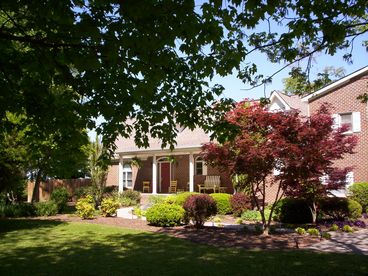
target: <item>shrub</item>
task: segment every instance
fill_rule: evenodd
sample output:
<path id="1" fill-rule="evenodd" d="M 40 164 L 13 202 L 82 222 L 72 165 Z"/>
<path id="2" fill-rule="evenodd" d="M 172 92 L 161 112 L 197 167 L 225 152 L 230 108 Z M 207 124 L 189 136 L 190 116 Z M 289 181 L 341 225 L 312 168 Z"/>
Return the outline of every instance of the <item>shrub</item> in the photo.
<path id="1" fill-rule="evenodd" d="M 29 203 L 23 203 L 9 204 L 1 203 L 0 206 L 0 217 L 25 217 L 34 216 L 35 214 L 35 208 L 33 204 Z"/>
<path id="2" fill-rule="evenodd" d="M 342 228 L 342 231 L 345 232 L 351 233 L 354 232 L 354 231 L 352 227 L 348 225 L 344 225 Z"/>
<path id="3" fill-rule="evenodd" d="M 241 218 L 237 218 L 235 222 L 237 224 L 243 224 L 243 220 Z"/>
<path id="4" fill-rule="evenodd" d="M 58 207 L 57 203 L 51 200 L 49 201 L 43 202 L 39 202 L 35 204 L 35 212 L 37 216 L 49 216 L 56 215 L 58 212 Z"/>
<path id="5" fill-rule="evenodd" d="M 132 200 L 131 198 L 123 197 L 118 197 L 117 202 L 118 200 L 119 205 L 122 207 L 126 207 L 133 206 L 137 204 L 136 201 Z"/>
<path id="6" fill-rule="evenodd" d="M 67 189 L 64 187 L 57 187 L 51 194 L 51 200 L 55 202 L 56 203 L 58 208 L 58 212 L 65 210 L 69 198 L 69 194 Z"/>
<path id="7" fill-rule="evenodd" d="M 328 229 L 331 231 L 335 231 L 339 230 L 339 226 L 335 224 L 332 224 L 330 228 Z"/>
<path id="8" fill-rule="evenodd" d="M 261 213 L 257 210 L 247 210 L 243 212 L 241 216 L 242 219 L 248 221 L 262 221 Z M 265 209 L 264 214 L 265 212 L 265 219 L 268 220 L 270 215 L 270 211 L 269 209 Z"/>
<path id="9" fill-rule="evenodd" d="M 326 215 L 331 218 L 337 220 L 343 220 L 348 218 L 351 219 L 356 219 L 362 216 L 362 209 L 361 205 L 357 202 L 353 200 L 350 199 L 333 197 L 334 198 L 328 198 L 324 199 L 319 202 L 320 211 L 321 211 Z"/>
<path id="10" fill-rule="evenodd" d="M 319 236 L 320 234 L 319 230 L 315 228 L 311 228 L 307 230 L 307 233 L 312 236 Z"/>
<path id="11" fill-rule="evenodd" d="M 323 232 L 321 235 L 322 238 L 327 239 L 331 239 L 331 234 L 327 232 Z"/>
<path id="12" fill-rule="evenodd" d="M 184 218 L 185 213 L 184 209 L 180 206 L 173 204 L 163 203 L 159 203 L 147 209 L 146 214 L 146 218 L 149 223 L 156 226 L 163 226 L 161 227 L 170 226 L 175 226 L 180 225 Z"/>
<path id="13" fill-rule="evenodd" d="M 181 205 L 179 206 L 184 206 L 184 204 L 189 196 L 194 195 L 199 195 L 199 193 L 195 192 L 182 192 L 184 193 L 179 193 L 175 195 L 168 196 L 165 200 L 165 202 L 172 204 Z"/>
<path id="14" fill-rule="evenodd" d="M 130 199 L 134 202 L 136 203 L 134 204 L 139 204 L 141 199 L 141 195 L 140 192 L 128 189 L 129 190 L 126 190 L 121 193 L 121 197 L 125 198 L 129 198 Z"/>
<path id="15" fill-rule="evenodd" d="M 186 217 L 188 220 L 192 219 L 197 229 L 203 226 L 205 221 L 210 217 L 216 214 L 217 210 L 216 203 L 213 198 L 206 194 L 199 194 L 197 195 L 192 195 L 187 198 L 184 204 L 184 208 L 186 212 Z"/>
<path id="16" fill-rule="evenodd" d="M 87 197 L 81 198 L 79 199 L 76 204 L 76 211 L 77 215 L 84 219 L 90 219 L 94 218 L 95 209 L 94 206 L 94 201 L 92 196 L 90 195 L 85 196 Z"/>
<path id="17" fill-rule="evenodd" d="M 101 203 L 101 214 L 106 217 L 108 217 L 116 215 L 117 209 L 118 209 L 120 205 L 118 201 L 115 199 L 111 197 L 107 198 L 104 198 Z"/>
<path id="18" fill-rule="evenodd" d="M 349 198 L 350 198 L 356 201 L 361 204 L 362 207 L 365 211 L 368 207 L 368 183 L 366 182 L 362 183 L 354 183 L 349 189 Z"/>
<path id="19" fill-rule="evenodd" d="M 83 198 L 89 195 L 93 197 L 94 193 L 94 188 L 91 186 L 84 186 L 75 190 L 74 195 L 75 196 L 77 200 L 81 198 Z"/>
<path id="20" fill-rule="evenodd" d="M 231 213 L 231 208 L 230 201 L 231 195 L 224 193 L 214 193 L 209 195 L 215 200 L 217 209 L 217 214 L 219 214 L 223 215 Z"/>
<path id="21" fill-rule="evenodd" d="M 284 198 L 279 201 L 276 205 L 274 209 L 274 219 L 281 222 L 286 223 L 308 223 L 312 222 L 312 215 L 306 201 L 302 199 Z"/>
<path id="22" fill-rule="evenodd" d="M 232 209 L 233 215 L 239 217 L 245 211 L 250 209 L 251 207 L 251 202 L 250 198 L 245 194 L 243 193 L 237 193 L 233 195 L 232 195 L 230 200 L 230 204 Z"/>
<path id="23" fill-rule="evenodd" d="M 148 199 L 149 203 L 153 205 L 160 203 L 166 202 L 165 201 L 166 197 L 162 195 L 150 195 Z"/>
<path id="24" fill-rule="evenodd" d="M 133 214 L 137 216 L 138 218 L 142 218 L 141 217 L 146 215 L 146 211 L 142 210 L 140 207 L 136 206 L 133 210 Z"/>
<path id="25" fill-rule="evenodd" d="M 304 228 L 300 227 L 299 227 L 295 229 L 296 230 L 294 231 L 300 235 L 305 235 L 306 234 L 306 230 Z"/>

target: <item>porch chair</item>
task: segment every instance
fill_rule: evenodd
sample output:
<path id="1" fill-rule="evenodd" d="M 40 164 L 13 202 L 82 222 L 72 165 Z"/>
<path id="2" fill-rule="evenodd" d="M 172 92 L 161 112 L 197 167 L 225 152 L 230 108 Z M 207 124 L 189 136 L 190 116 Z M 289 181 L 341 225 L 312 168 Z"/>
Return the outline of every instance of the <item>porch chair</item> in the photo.
<path id="1" fill-rule="evenodd" d="M 146 190 L 149 194 L 150 190 L 150 181 L 143 181 L 143 192 L 142 190 L 143 194 Z"/>
<path id="2" fill-rule="evenodd" d="M 168 191 L 168 193 L 176 193 L 177 191 L 177 180 L 172 180 L 174 181 L 170 181 L 170 185 Z"/>
<path id="3" fill-rule="evenodd" d="M 221 183 L 220 176 L 219 176 L 213 175 L 215 176 L 206 176 L 206 178 L 203 184 L 198 184 L 198 189 L 200 194 L 203 190 L 205 192 L 208 190 L 213 190 L 213 191 L 215 194 L 217 190 L 220 190 Z"/>

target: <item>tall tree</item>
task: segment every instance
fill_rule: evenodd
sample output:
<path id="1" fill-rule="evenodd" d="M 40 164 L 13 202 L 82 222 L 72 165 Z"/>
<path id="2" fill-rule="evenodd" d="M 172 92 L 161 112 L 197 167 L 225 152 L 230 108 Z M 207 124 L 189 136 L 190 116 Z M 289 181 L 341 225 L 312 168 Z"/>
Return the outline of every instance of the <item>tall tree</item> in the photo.
<path id="1" fill-rule="evenodd" d="M 291 70 L 289 74 L 290 77 L 283 79 L 284 87 L 284 91 L 288 94 L 304 96 L 314 92 L 338 79 L 344 77 L 345 71 L 343 67 L 336 68 L 332 66 L 329 66 L 324 68 L 322 72 L 318 73 L 316 79 L 310 81 L 307 71 L 306 73 L 301 67 L 296 67 Z"/>
<path id="2" fill-rule="evenodd" d="M 239 102 L 235 108 L 226 115 L 227 122 L 235 126 L 235 136 L 222 144 L 209 143 L 202 146 L 202 155 L 207 162 L 217 167 L 221 170 L 229 172 L 233 175 L 247 175 L 245 185 L 250 191 L 257 208 L 260 211 L 265 232 L 267 233 L 271 220 L 275 204 L 271 205 L 271 212 L 270 217 L 266 218 L 264 212 L 266 204 L 266 198 L 269 198 L 270 187 L 274 187 L 277 192 L 273 200 L 276 204 L 285 193 L 291 195 L 308 198 L 313 206 L 315 206 L 315 200 L 320 196 L 326 195 L 327 189 L 336 187 L 342 183 L 340 178 L 330 178 L 331 186 L 324 186 L 319 179 L 323 176 L 333 171 L 333 161 L 342 158 L 344 154 L 351 153 L 357 142 L 357 137 L 344 135 L 347 126 L 334 130 L 332 126 L 333 120 L 326 107 L 322 106 L 320 110 L 309 118 L 302 117 L 296 112 L 269 112 L 263 107 L 257 103 Z M 279 171 L 276 175 L 273 170 Z"/>
<path id="3" fill-rule="evenodd" d="M 148 1 L 62 0 L 58 1 L 2 0 L 0 6 L 0 118 L 5 117 L 5 111 L 24 113 L 35 119 L 34 124 L 47 124 L 52 128 L 56 127 L 53 116 L 49 116 L 48 109 L 53 86 L 71 87 L 77 94 L 79 119 L 90 128 L 95 128 L 95 118 L 102 116 L 106 121 L 98 126 L 98 132 L 104 134 L 105 144 L 112 145 L 117 135 L 127 136 L 135 129 L 135 140 L 138 145 L 148 145 L 148 135 L 161 138 L 164 145 L 174 144 L 176 124 L 192 128 L 198 125 L 209 126 L 214 112 L 212 102 L 223 90 L 222 85 L 211 85 L 209 81 L 217 74 L 224 76 L 236 70 L 243 81 L 253 83 L 257 71 L 256 62 L 248 59 L 254 51 L 266 53 L 271 62 L 283 62 L 290 63 L 310 56 L 322 50 L 332 55 L 339 49 L 352 47 L 355 37 L 367 32 L 356 27 L 368 25 L 365 16 L 368 10 L 366 0 L 267 1 L 252 1 L 232 0 L 226 1 L 210 0 L 201 2 L 186 0 Z M 125 121 L 132 117 L 136 123 L 130 124 Z"/>

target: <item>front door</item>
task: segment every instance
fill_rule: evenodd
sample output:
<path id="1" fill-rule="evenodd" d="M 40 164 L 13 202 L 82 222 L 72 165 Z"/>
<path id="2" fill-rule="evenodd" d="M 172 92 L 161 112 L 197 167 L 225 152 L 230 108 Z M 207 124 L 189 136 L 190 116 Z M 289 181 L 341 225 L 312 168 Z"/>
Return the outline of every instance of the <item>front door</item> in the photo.
<path id="1" fill-rule="evenodd" d="M 161 162 L 160 165 L 160 181 L 161 193 L 167 193 L 169 188 L 170 182 L 170 163 L 168 162 Z"/>

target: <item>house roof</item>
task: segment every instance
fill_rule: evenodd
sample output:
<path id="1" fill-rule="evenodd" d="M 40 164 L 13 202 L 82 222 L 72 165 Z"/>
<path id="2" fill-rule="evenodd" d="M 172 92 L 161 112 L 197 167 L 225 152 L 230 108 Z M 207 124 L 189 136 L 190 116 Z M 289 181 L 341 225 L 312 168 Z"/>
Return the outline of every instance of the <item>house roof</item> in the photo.
<path id="1" fill-rule="evenodd" d="M 344 85 L 354 78 L 357 77 L 364 75 L 368 73 L 368 66 L 366 66 L 362 68 L 328 85 L 320 89 L 315 92 L 304 97 L 302 99 L 303 102 L 309 102 L 326 94 L 333 91 L 335 89 Z"/>
<path id="2" fill-rule="evenodd" d="M 287 107 L 286 110 L 292 109 L 296 109 L 299 110 L 302 115 L 307 115 L 308 111 L 308 105 L 306 102 L 302 102 L 301 97 L 297 95 L 288 95 L 281 91 L 273 91 L 271 94 L 270 98 L 271 102 L 276 98 L 277 98 Z"/>
<path id="3" fill-rule="evenodd" d="M 191 130 L 185 127 L 182 131 L 177 134 L 176 141 L 175 149 L 198 149 L 205 143 L 210 142 L 210 138 L 208 134 L 205 133 L 202 129 L 198 128 Z M 115 152 L 118 153 L 128 153 L 148 151 L 156 151 L 162 149 L 161 144 L 162 146 L 160 139 L 156 138 L 149 137 L 149 148 L 140 148 L 135 145 L 134 138 L 134 134 L 129 138 L 124 138 L 119 136 L 116 143 L 117 148 Z"/>

